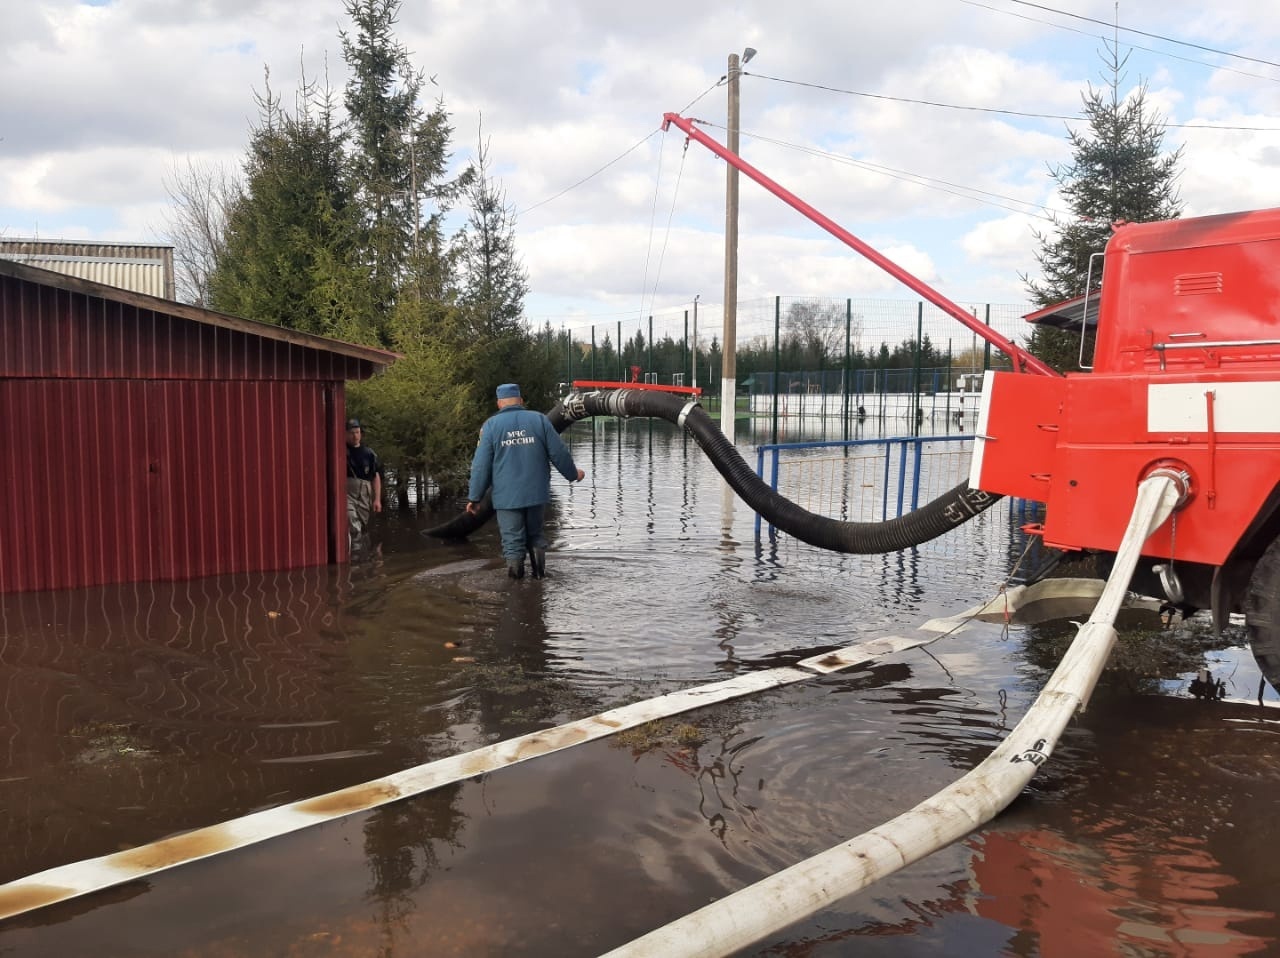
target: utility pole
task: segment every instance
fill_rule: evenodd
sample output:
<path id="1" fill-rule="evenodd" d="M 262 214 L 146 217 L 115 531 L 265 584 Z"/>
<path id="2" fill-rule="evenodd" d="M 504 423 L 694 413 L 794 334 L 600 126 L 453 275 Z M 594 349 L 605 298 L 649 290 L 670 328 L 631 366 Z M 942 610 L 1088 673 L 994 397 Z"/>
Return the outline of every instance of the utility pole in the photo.
<path id="1" fill-rule="evenodd" d="M 736 399 L 736 346 L 739 185 L 737 168 L 728 163 L 726 174 L 726 212 L 722 384 L 721 394 L 721 430 L 732 443 L 735 435 Z M 728 59 L 727 85 L 728 89 L 727 150 L 736 155 L 739 151 L 740 105 L 740 83 L 741 65 L 749 61 L 757 52 L 748 46 L 741 60 L 737 54 L 731 54 Z"/>

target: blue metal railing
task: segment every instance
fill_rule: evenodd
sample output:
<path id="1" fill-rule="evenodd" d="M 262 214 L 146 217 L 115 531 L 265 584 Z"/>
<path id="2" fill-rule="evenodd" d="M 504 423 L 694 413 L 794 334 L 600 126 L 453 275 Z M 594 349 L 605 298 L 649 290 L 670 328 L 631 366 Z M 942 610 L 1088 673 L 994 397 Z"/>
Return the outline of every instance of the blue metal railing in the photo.
<path id="1" fill-rule="evenodd" d="M 772 490 L 777 493 L 781 453 L 802 450 L 829 449 L 847 449 L 862 446 L 883 446 L 883 480 L 881 494 L 881 522 L 890 518 L 889 505 L 891 489 L 896 489 L 896 509 L 895 518 L 903 515 L 907 497 L 907 477 L 911 477 L 909 511 L 914 511 L 919 505 L 923 452 L 925 445 L 941 443 L 972 442 L 975 437 L 971 435 L 941 436 L 878 438 L 837 441 L 821 441 L 769 444 L 757 447 L 757 475 L 764 480 L 766 455 L 770 455 L 769 482 Z M 896 446 L 898 465 L 896 483 L 892 482 L 892 464 Z M 757 513 L 755 520 L 755 533 L 757 540 L 761 534 L 762 517 Z M 774 526 L 770 525 L 769 530 L 772 535 Z M 909 463 L 909 452 L 914 454 Z"/>

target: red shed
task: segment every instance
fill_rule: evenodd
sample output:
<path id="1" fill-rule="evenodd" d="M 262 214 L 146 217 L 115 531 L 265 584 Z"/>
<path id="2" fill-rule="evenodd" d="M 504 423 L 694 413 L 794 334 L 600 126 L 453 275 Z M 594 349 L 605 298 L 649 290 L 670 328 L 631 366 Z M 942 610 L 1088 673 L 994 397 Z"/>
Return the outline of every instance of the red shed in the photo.
<path id="1" fill-rule="evenodd" d="M 0 259 L 0 593 L 74 587 L 112 582 L 185 579 L 220 573 L 290 568 L 344 561 L 348 558 L 344 433 L 345 381 L 367 379 L 396 359 L 393 353 L 254 322 Z"/>

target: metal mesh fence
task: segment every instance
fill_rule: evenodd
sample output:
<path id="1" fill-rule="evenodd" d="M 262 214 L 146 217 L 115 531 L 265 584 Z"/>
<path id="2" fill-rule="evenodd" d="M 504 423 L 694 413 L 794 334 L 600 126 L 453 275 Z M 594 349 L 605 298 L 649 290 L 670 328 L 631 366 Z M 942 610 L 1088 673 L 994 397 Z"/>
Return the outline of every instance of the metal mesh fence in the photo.
<path id="1" fill-rule="evenodd" d="M 911 511 L 914 505 L 932 500 L 967 477 L 972 453 L 972 441 L 923 442 L 918 449 L 902 443 L 872 443 L 844 447 L 785 450 L 777 465 L 777 492 L 809 511 L 845 521 L 876 522 Z"/>
<path id="2" fill-rule="evenodd" d="M 905 514 L 938 497 L 967 477 L 974 447 L 971 439 L 954 438 L 947 440 L 896 440 L 773 446 L 761 446 L 756 464 L 762 478 L 788 499 L 811 512 L 841 521 L 878 522 Z M 962 526 L 959 530 L 915 547 L 920 553 L 963 557 L 975 548 L 1002 553 L 1011 565 L 1021 564 L 1024 574 L 1043 565 L 1047 559 L 1041 540 L 1025 532 L 1024 525 L 1043 520 L 1043 505 L 1011 497 Z M 776 548 L 797 548 L 795 541 L 778 533 L 758 518 L 756 530 L 757 540 L 767 540 Z"/>
<path id="3" fill-rule="evenodd" d="M 981 373 L 988 368 L 1009 368 L 1007 357 L 942 310 L 923 301 L 779 296 L 739 303 L 736 322 L 735 371 L 739 415 L 772 419 L 796 416 L 845 423 L 869 419 L 905 422 L 909 428 L 954 421 L 954 426 L 972 425 L 975 403 L 962 398 L 978 389 Z M 581 325 L 545 326 L 540 334 L 549 353 L 562 361 L 564 388 L 575 381 L 631 381 L 699 387 L 715 406 L 720 393 L 724 361 L 722 308 L 692 305 L 639 318 Z M 1027 304 L 961 304 L 977 321 L 1019 344 L 1025 343 Z"/>

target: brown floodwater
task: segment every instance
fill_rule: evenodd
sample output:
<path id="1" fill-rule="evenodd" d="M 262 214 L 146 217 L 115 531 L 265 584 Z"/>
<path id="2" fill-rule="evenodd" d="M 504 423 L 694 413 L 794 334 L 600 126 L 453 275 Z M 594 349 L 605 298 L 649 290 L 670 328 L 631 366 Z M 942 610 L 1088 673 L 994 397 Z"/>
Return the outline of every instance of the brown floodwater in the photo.
<path id="1" fill-rule="evenodd" d="M 959 531 L 907 553 L 864 557 L 828 554 L 786 538 L 755 544 L 751 513 L 730 503 L 697 445 L 660 423 L 575 425 L 570 438 L 587 483 L 556 487 L 546 581 L 506 579 L 493 527 L 458 545 L 419 535 L 440 516 L 388 516 L 369 547 L 351 567 L 0 597 L 0 883 L 273 807 L 652 696 L 791 662 L 835 647 L 909 629 L 991 598 L 1024 551 L 1020 514 L 1003 502 Z M 926 649 L 682 715 L 669 722 L 586 744 L 0 923 L 0 956 L 595 956 L 889 819 L 977 765 L 1024 713 L 1045 679 L 1041 626 L 976 622 Z M 1186 674 L 1106 680 L 1021 798 L 977 833 L 741 952 L 769 956 L 1220 956 L 1280 954 L 1280 711 L 1190 700 Z M 1251 658 L 1229 638 L 1208 660 L 1233 696 L 1252 697 L 1259 682 Z M 1132 613 L 1125 627 L 1159 629 L 1151 614 Z"/>

